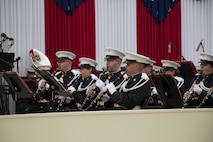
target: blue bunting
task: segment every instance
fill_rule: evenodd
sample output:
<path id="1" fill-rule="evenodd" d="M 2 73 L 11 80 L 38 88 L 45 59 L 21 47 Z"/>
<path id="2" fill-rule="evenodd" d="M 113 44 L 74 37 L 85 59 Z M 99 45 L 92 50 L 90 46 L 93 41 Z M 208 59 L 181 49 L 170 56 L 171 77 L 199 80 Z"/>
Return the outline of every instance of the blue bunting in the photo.
<path id="1" fill-rule="evenodd" d="M 164 19 L 165 19 L 168 13 L 172 8 L 174 5 L 178 0 L 143 0 L 145 7 L 149 10 L 151 14 L 155 19 L 156 23 L 158 24 Z"/>
<path id="2" fill-rule="evenodd" d="M 61 6 L 61 8 L 65 10 L 67 15 L 71 15 L 72 11 L 86 0 L 55 0 L 55 2 Z"/>

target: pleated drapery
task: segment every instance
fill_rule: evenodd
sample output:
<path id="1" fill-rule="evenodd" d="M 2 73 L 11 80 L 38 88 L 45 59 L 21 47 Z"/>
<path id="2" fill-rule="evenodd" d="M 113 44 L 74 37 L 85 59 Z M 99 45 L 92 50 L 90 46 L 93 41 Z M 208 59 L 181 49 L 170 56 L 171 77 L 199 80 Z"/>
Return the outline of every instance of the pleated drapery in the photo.
<path id="1" fill-rule="evenodd" d="M 76 54 L 76 59 L 74 59 L 73 64 L 73 68 L 77 68 L 78 63 L 79 63 L 78 59 L 81 57 L 87 57 L 95 59 L 95 23 L 95 13 L 94 0 L 86 0 L 81 4 L 74 10 L 72 11 L 71 15 L 68 16 L 64 10 L 57 3 L 52 0 L 45 0 L 45 42 L 46 54 L 50 60 L 52 64 L 52 70 L 56 69 L 57 65 L 56 64 L 56 59 L 55 52 L 61 50 L 71 51 L 72 52 Z"/>
<path id="2" fill-rule="evenodd" d="M 181 16 L 180 1 L 177 2 L 168 14 L 166 18 L 158 24 L 156 24 L 155 19 L 151 16 L 150 11 L 146 9 L 142 0 L 137 0 L 137 52 L 139 53 L 148 56 L 152 59 L 156 61 L 157 61 L 157 65 L 161 65 L 160 60 L 162 59 L 177 60 L 181 60 Z M 172 43 L 171 52 L 171 54 L 169 50 L 168 52 L 168 43 L 170 42 Z"/>
<path id="3" fill-rule="evenodd" d="M 108 47 L 115 48 L 125 53 L 125 51 L 130 51 L 135 53 L 137 52 L 136 23 L 136 0 L 95 0 L 96 28 L 96 56 L 98 63 L 98 69 L 100 69 L 105 66 L 104 58 L 105 56 L 105 48 Z"/>

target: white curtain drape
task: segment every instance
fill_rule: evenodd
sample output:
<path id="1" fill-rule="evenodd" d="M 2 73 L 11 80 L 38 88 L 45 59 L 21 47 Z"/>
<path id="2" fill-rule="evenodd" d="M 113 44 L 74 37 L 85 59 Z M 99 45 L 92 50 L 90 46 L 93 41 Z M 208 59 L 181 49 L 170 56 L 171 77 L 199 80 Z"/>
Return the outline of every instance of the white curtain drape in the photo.
<path id="1" fill-rule="evenodd" d="M 125 51 L 137 52 L 136 33 L 136 0 L 97 0 L 95 1 L 96 21 L 96 60 L 97 60 L 99 64 L 98 68 L 100 69 L 105 66 L 104 60 L 105 54 L 105 48 L 108 47 L 114 48 L 124 52 L 125 54 Z"/>
<path id="2" fill-rule="evenodd" d="M 213 1 L 211 0 L 182 0 L 181 3 L 181 8 L 182 28 L 182 53 L 184 57 L 188 60 L 193 61 L 196 66 L 199 66 L 199 62 L 198 64 L 200 53 L 204 51 L 202 49 L 201 47 L 197 53 L 196 49 L 201 39 L 206 53 L 213 55 L 213 46 L 212 48 L 213 42 L 213 13 Z"/>
<path id="3" fill-rule="evenodd" d="M 28 54 L 30 49 L 35 48 L 45 53 L 44 28 L 44 1 L 42 0 L 0 0 L 0 33 L 4 33 L 9 37 L 14 38 L 14 44 L 11 48 L 11 52 L 15 52 L 15 59 L 21 56 L 21 60 L 19 62 L 19 70 L 17 70 L 17 63 L 14 63 L 14 71 L 19 71 L 19 74 L 23 76 L 26 75 L 26 68 L 30 67 L 31 66 L 31 62 Z"/>

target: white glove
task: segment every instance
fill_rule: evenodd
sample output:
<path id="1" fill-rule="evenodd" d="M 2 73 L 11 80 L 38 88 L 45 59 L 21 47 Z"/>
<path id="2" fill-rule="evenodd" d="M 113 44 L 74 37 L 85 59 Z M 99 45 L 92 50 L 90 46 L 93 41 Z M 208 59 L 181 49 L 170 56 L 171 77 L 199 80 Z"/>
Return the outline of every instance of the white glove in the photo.
<path id="1" fill-rule="evenodd" d="M 72 86 L 70 86 L 69 88 L 68 86 L 68 90 L 71 94 L 75 91 L 77 90 Z"/>
<path id="2" fill-rule="evenodd" d="M 158 94 L 157 89 L 156 91 L 156 87 L 153 87 L 152 92 L 152 94 Z"/>
<path id="3" fill-rule="evenodd" d="M 65 101 L 68 105 L 70 103 L 72 99 L 70 97 L 66 97 L 65 100 Z"/>
<path id="4" fill-rule="evenodd" d="M 47 90 L 48 90 L 50 86 L 46 81 L 47 80 L 41 79 L 38 83 L 38 88 L 42 90 L 42 91 Z"/>
<path id="5" fill-rule="evenodd" d="M 99 91 L 103 91 L 107 90 L 106 86 L 105 86 L 103 81 L 99 79 L 96 81 L 96 86 L 101 90 Z"/>
<path id="6" fill-rule="evenodd" d="M 117 91 L 116 90 L 116 89 L 113 83 L 112 82 L 107 85 L 106 86 L 106 87 L 111 95 L 112 94 Z"/>
<path id="7" fill-rule="evenodd" d="M 45 88 L 47 91 L 50 87 L 51 86 L 47 83 L 46 82 Z"/>
<path id="8" fill-rule="evenodd" d="M 180 77 L 176 76 L 174 77 L 177 81 L 177 87 L 180 88 L 184 83 L 184 79 Z"/>
<path id="9" fill-rule="evenodd" d="M 193 91 L 199 95 L 201 94 L 202 90 L 199 86 L 200 85 L 195 84 L 193 90 Z"/>
<path id="10" fill-rule="evenodd" d="M 104 94 L 101 98 L 102 101 L 105 102 L 109 102 L 107 101 L 111 98 L 106 94 Z"/>
<path id="11" fill-rule="evenodd" d="M 127 73 L 126 75 L 125 73 L 123 77 L 125 78 L 123 79 L 125 79 L 129 78 L 128 77 Z"/>

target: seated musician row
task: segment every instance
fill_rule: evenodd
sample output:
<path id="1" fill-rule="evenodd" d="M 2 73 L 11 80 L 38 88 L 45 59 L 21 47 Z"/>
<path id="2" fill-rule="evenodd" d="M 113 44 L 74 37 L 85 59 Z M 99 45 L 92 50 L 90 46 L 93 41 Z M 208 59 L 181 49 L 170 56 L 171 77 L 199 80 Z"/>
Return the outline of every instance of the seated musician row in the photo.
<path id="1" fill-rule="evenodd" d="M 191 70 L 184 71 L 181 67 L 182 63 L 168 60 L 162 60 L 162 67 L 155 67 L 155 61 L 146 56 L 129 52 L 124 53 L 118 50 L 107 47 L 105 60 L 106 62 L 106 70 L 100 74 L 96 69 L 97 63 L 96 61 L 90 58 L 83 57 L 79 59 L 79 69 L 72 69 L 72 63 L 76 56 L 74 53 L 67 51 L 60 51 L 56 52 L 58 68 L 56 72 L 53 75 L 58 82 L 67 90 L 68 95 L 65 97 L 55 93 L 49 82 L 41 78 L 38 82 L 39 100 L 54 101 L 59 99 L 62 103 L 62 106 L 70 109 L 83 110 L 108 109 L 124 109 L 147 108 L 150 106 L 163 106 L 166 108 L 178 107 L 199 106 L 203 105 L 207 102 L 208 107 L 213 105 L 211 98 L 212 96 L 213 76 L 213 56 L 205 53 L 201 53 L 200 58 L 200 62 L 201 72 L 196 74 L 194 66 L 190 64 Z M 186 73 L 187 72 L 191 73 L 192 77 L 186 83 L 187 76 L 181 76 L 182 72 Z M 173 104 L 165 102 L 171 99 Z M 42 70 L 42 67 L 36 66 L 37 69 Z M 163 79 L 165 84 L 161 84 Z M 126 60 L 122 61 L 125 56 Z M 46 69 L 45 65 L 41 65 Z M 191 85 L 190 82 L 194 82 Z M 125 66 L 121 65 L 125 64 Z"/>

